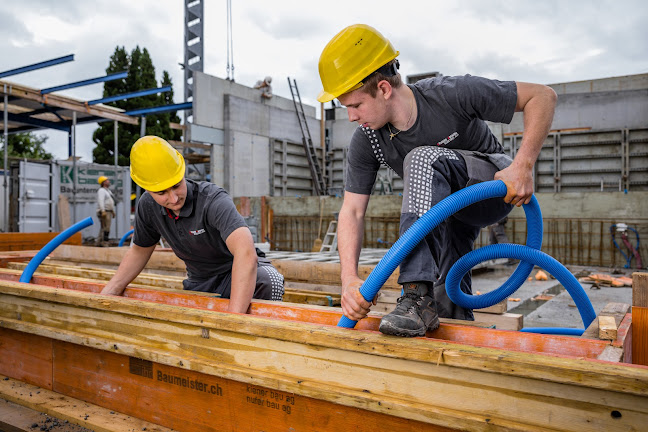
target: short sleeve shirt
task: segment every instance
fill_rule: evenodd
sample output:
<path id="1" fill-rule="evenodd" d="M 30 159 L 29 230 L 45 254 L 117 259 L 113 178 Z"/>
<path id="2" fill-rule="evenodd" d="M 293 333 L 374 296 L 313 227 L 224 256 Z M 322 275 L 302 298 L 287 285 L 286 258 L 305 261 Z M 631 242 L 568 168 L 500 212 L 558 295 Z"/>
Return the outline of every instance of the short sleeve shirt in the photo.
<path id="1" fill-rule="evenodd" d="M 387 125 L 377 130 L 359 126 L 352 137 L 347 160 L 348 164 L 344 190 L 360 194 L 371 194 L 377 173 L 381 165 L 387 166 L 403 178 L 403 162 L 407 154 L 416 147 L 429 145 L 452 149 L 473 151 L 488 154 L 503 153 L 503 148 L 484 121 L 490 121 L 509 124 L 514 114 L 517 101 L 517 87 L 515 81 L 499 81 L 468 75 L 456 77 L 440 77 L 421 80 L 409 86 L 415 97 L 418 115 L 414 124 L 410 129 L 400 132 L 390 140 L 390 134 Z"/>
<path id="2" fill-rule="evenodd" d="M 133 242 L 140 247 L 149 247 L 158 243 L 162 235 L 177 256 L 186 263 L 189 280 L 203 280 L 230 272 L 233 264 L 233 257 L 225 242 L 229 235 L 238 228 L 247 226 L 244 219 L 238 212 L 229 194 L 223 189 L 209 182 L 195 182 L 186 178 L 187 188 L 187 197 L 178 217 L 172 212 L 156 203 L 147 191 L 139 199 L 135 217 Z"/>

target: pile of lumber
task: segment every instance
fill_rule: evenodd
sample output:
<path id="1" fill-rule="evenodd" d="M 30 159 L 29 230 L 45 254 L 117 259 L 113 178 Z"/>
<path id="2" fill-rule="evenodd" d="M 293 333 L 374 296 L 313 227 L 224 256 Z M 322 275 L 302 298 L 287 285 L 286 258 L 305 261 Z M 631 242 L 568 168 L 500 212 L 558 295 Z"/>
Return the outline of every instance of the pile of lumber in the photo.
<path id="1" fill-rule="evenodd" d="M 632 278 L 624 276 L 619 276 L 617 277 L 606 274 L 591 274 L 588 276 L 579 278 L 578 280 L 583 283 L 589 283 L 601 286 L 616 287 L 632 287 Z"/>

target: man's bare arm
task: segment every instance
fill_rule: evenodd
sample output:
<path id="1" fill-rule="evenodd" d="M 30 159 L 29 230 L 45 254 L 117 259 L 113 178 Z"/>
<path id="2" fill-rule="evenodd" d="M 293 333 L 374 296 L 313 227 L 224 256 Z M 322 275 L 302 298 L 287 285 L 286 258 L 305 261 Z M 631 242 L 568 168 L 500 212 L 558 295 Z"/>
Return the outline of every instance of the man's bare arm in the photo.
<path id="1" fill-rule="evenodd" d="M 101 292 L 101 294 L 118 296 L 122 294 L 128 284 L 139 275 L 150 258 L 156 246 L 146 247 L 141 247 L 133 244 L 124 256 L 116 273 L 106 285 Z"/>
<path id="2" fill-rule="evenodd" d="M 228 312 L 246 313 L 251 303 L 256 285 L 257 275 L 257 257 L 252 236 L 248 227 L 240 227 L 231 233 L 226 240 L 227 247 L 234 256 L 234 260 L 232 270 L 231 292 Z"/>
<path id="3" fill-rule="evenodd" d="M 338 219 L 338 248 L 341 267 L 342 297 L 341 302 L 344 315 L 354 320 L 363 319 L 369 311 L 371 304 L 364 299 L 358 290 L 364 281 L 358 277 L 358 264 L 362 243 L 364 227 L 364 218 L 370 196 L 352 193 L 347 191 L 344 197 L 344 201 Z"/>
<path id="4" fill-rule="evenodd" d="M 532 174 L 534 165 L 550 129 L 554 114 L 557 96 L 554 90 L 544 85 L 518 82 L 517 87 L 518 98 L 516 106 L 516 111 L 524 112 L 524 130 L 522 143 L 512 164 L 507 168 L 496 173 L 494 178 L 503 180 L 507 186 L 507 194 L 505 201 L 518 206 L 529 203 L 533 194 L 533 183 Z"/>

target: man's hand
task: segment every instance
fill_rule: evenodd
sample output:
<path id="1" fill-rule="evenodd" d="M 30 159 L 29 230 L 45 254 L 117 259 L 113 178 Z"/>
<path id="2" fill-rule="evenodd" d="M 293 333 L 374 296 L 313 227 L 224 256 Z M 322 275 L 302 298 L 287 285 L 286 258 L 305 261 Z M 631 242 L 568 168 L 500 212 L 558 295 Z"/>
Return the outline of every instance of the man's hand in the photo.
<path id="1" fill-rule="evenodd" d="M 496 173 L 494 177 L 495 180 L 501 180 L 507 185 L 507 194 L 503 201 L 520 207 L 523 204 L 528 204 L 531 200 L 533 193 L 533 188 L 532 167 L 522 167 L 514 161 L 510 166 Z"/>
<path id="2" fill-rule="evenodd" d="M 376 304 L 381 293 L 377 293 L 372 303 L 366 301 L 359 290 L 364 282 L 361 278 L 355 278 L 343 286 L 343 292 L 341 300 L 341 304 L 344 315 L 353 320 L 358 321 L 366 317 L 372 304 Z"/>
<path id="3" fill-rule="evenodd" d="M 123 288 L 119 286 L 112 285 L 109 283 L 104 287 L 100 293 L 100 294 L 105 295 L 121 296 L 123 294 L 124 288 Z"/>
<path id="4" fill-rule="evenodd" d="M 100 215 L 101 217 L 105 217 L 106 213 L 106 211 L 102 210 L 101 209 Z"/>

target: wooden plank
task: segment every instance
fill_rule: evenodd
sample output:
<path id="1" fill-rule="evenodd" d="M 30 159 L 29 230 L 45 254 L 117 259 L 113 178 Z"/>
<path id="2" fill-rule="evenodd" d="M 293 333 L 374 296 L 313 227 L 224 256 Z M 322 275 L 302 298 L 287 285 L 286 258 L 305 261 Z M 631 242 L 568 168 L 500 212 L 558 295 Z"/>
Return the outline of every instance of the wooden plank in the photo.
<path id="1" fill-rule="evenodd" d="M 640 307 L 648 307 L 648 273 L 634 272 L 632 276 L 633 278 L 633 282 L 632 286 L 633 290 L 633 296 L 632 305 Z"/>
<path id="2" fill-rule="evenodd" d="M 614 318 L 616 327 L 618 328 L 626 314 L 630 311 L 630 304 L 612 302 L 607 304 L 606 304 L 599 314 L 592 322 L 581 336 L 582 338 L 593 339 L 599 339 L 599 317 L 605 316 Z"/>
<path id="3" fill-rule="evenodd" d="M 129 413 L 183 432 L 250 431 L 300 430 L 307 431 L 321 430 L 323 425 L 330 431 L 345 430 L 352 426 L 355 431 L 397 430 L 402 431 L 448 431 L 452 429 L 334 404 L 268 387 L 258 386 L 109 352 L 104 352 L 67 343 L 57 343 L 55 350 L 55 373 L 58 378 L 56 385 L 59 391 L 70 394 L 79 399 L 107 405 L 121 412 Z M 164 409 L 151 409 L 151 407 L 164 407 Z"/>
<path id="4" fill-rule="evenodd" d="M 502 330 L 512 330 L 517 331 L 523 328 L 523 314 L 508 313 L 498 314 L 486 313 L 482 313 L 475 310 L 473 313 L 475 320 L 481 323 L 485 323 L 495 325 L 495 328 Z"/>
<path id="5" fill-rule="evenodd" d="M 615 318 L 610 316 L 598 316 L 598 333 L 599 339 L 606 340 L 616 340 L 617 336 L 617 325 L 615 322 Z"/>
<path id="6" fill-rule="evenodd" d="M 633 283 L 632 287 L 633 291 L 632 322 L 632 360 L 633 364 L 648 365 L 648 273 L 643 273 L 635 272 L 633 275 Z"/>
<path id="7" fill-rule="evenodd" d="M 57 208 L 59 228 L 63 231 L 70 227 L 71 225 L 70 207 L 68 198 L 64 194 L 59 194 L 58 199 Z"/>
<path id="8" fill-rule="evenodd" d="M 171 432 L 171 429 L 131 416 L 125 415 L 106 408 L 52 391 L 5 377 L 0 377 L 0 397 L 27 408 L 38 411 L 68 422 L 91 429 L 96 432 L 129 432 L 134 430 L 154 432 Z"/>
<path id="9" fill-rule="evenodd" d="M 108 281 L 115 275 L 115 270 L 98 269 L 57 265 L 41 264 L 38 268 L 37 274 L 54 274 L 67 276 L 71 276 L 81 279 L 89 279 L 99 281 Z M 285 288 L 283 299 L 284 302 L 300 303 L 327 306 L 339 306 L 341 302 L 341 294 L 314 291 L 310 290 L 302 290 L 290 288 Z M 132 285 L 173 289 L 174 290 L 183 290 L 182 282 L 185 277 L 179 277 L 166 275 L 148 274 L 142 273 L 132 281 Z M 19 262 L 8 263 L 8 268 L 22 271 L 26 268 L 27 263 Z"/>
<path id="10" fill-rule="evenodd" d="M 19 380 L 45 388 L 52 389 L 53 380 L 51 367 L 52 357 L 52 340 L 38 335 L 25 333 L 0 327 L 0 374 L 9 375 Z M 13 316 L 17 319 L 22 319 L 22 313 L 17 313 Z"/>
<path id="11" fill-rule="evenodd" d="M 17 252 L 3 251 L 0 252 L 0 268 L 6 268 L 10 262 L 23 261 L 29 261 L 38 253 L 37 249 L 32 251 L 21 251 Z"/>
<path id="12" fill-rule="evenodd" d="M 139 118 L 124 114 L 122 110 L 106 105 L 98 105 L 88 106 L 85 102 L 65 96 L 52 93 L 41 95 L 40 90 L 21 85 L 0 80 L 0 83 L 7 84 L 6 88 L 10 90 L 7 94 L 11 97 L 12 96 L 29 100 L 35 101 L 41 104 L 72 110 L 78 112 L 85 113 L 107 119 L 114 120 L 124 123 L 135 125 L 139 124 Z M 0 84 L 0 93 L 2 93 L 3 86 Z"/>
<path id="13" fill-rule="evenodd" d="M 624 352 L 623 348 L 619 347 L 611 346 L 607 346 L 603 351 L 597 358 L 598 360 L 614 362 L 618 363 L 622 361 L 624 356 Z"/>
<path id="14" fill-rule="evenodd" d="M 592 358 L 596 357 L 607 344 L 602 341 L 575 341 L 568 337 L 569 344 L 565 347 L 564 340 L 557 337 L 548 338 L 542 335 L 535 335 L 531 333 L 505 333 L 505 338 L 500 334 L 496 337 L 489 333 L 472 333 L 465 331 L 464 326 L 492 327 L 493 323 L 482 323 L 478 321 L 462 321 L 441 318 L 441 322 L 452 325 L 442 325 L 440 329 L 433 332 L 428 332 L 427 337 L 439 340 L 473 343 L 480 346 L 502 349 L 528 351 L 533 348 L 546 353 L 561 354 Z M 341 317 L 341 308 L 290 304 L 260 300 L 253 300 L 251 307 L 251 315 L 331 326 L 335 326 Z M 205 293 L 186 291 L 180 292 L 159 288 L 140 287 L 131 285 L 124 291 L 124 297 L 151 302 L 170 304 L 216 311 L 227 311 L 227 301 Z M 70 277 L 43 276 L 36 274 L 31 281 L 36 284 L 73 290 L 98 293 L 102 289 L 103 284 Z M 359 322 L 356 328 L 362 330 L 377 331 L 380 320 L 384 314 L 370 312 L 369 316 Z M 18 281 L 21 272 L 8 270 L 0 271 L 0 279 L 5 280 Z M 467 339 L 466 334 L 470 335 Z"/>
<path id="15" fill-rule="evenodd" d="M 5 432 L 34 432 L 40 430 L 45 430 L 55 432 L 92 432 L 88 429 L 80 426 L 45 414 L 0 398 L 0 431 Z"/>
<path id="16" fill-rule="evenodd" d="M 11 251 L 34 250 L 39 250 L 48 243 L 60 233 L 56 232 L 26 233 L 15 233 L 0 233 L 0 251 Z M 78 232 L 69 237 L 64 243 L 67 245 L 82 245 L 82 237 L 80 232 Z"/>
<path id="17" fill-rule="evenodd" d="M 0 315 L 2 324 L 23 332 L 35 332 L 56 340 L 102 352 L 111 352 L 181 369 L 181 374 L 166 374 L 192 381 L 192 372 L 243 383 L 241 388 L 258 387 L 422 422 L 437 426 L 473 430 L 600 430 L 631 429 L 648 422 L 648 368 L 587 360 L 583 357 L 505 351 L 423 338 L 394 338 L 367 331 L 355 331 L 332 327 L 143 302 L 121 297 L 108 297 L 41 286 L 5 282 L 0 283 Z M 108 361 L 100 360 L 76 368 L 73 362 L 84 362 L 90 357 L 79 350 L 68 355 L 56 350 L 54 359 L 79 374 L 55 372 L 55 376 L 79 383 L 85 394 L 109 398 L 114 387 L 99 377 L 107 375 Z M 465 337 L 475 341 L 481 332 L 483 341 L 521 337 L 528 348 L 533 341 L 552 344 L 566 352 L 574 345 L 601 346 L 602 342 L 565 337 L 526 334 L 468 327 Z M 123 393 L 118 395 L 135 403 L 137 397 L 146 397 L 146 392 Z M 609 412 L 621 405 L 624 416 L 615 419 Z M 17 309 L 23 310 L 21 321 L 10 318 Z M 285 430 L 290 426 L 279 422 L 282 417 L 269 417 Z M 66 391 L 76 388 L 76 383 L 60 387 Z M 169 384 L 160 380 L 159 384 L 168 390 Z M 83 379 L 90 371 L 95 379 Z M 175 403 L 182 404 L 183 398 L 174 398 Z"/>
<path id="18" fill-rule="evenodd" d="M 279 272 L 283 274 L 286 280 L 301 282 L 335 285 L 340 285 L 340 265 L 335 263 L 316 263 L 271 259 L 272 263 Z M 104 263 L 119 264 L 128 248 L 96 248 L 81 246 L 66 246 L 62 245 L 49 255 L 53 258 L 59 260 L 66 259 L 91 263 Z M 156 250 L 147 264 L 146 268 L 180 271 L 187 271 L 184 263 L 171 252 L 165 252 Z M 396 270 L 385 283 L 384 287 L 401 289 L 397 282 L 398 276 L 398 270 Z M 367 277 L 375 266 L 359 266 L 359 274 L 362 279 Z"/>

